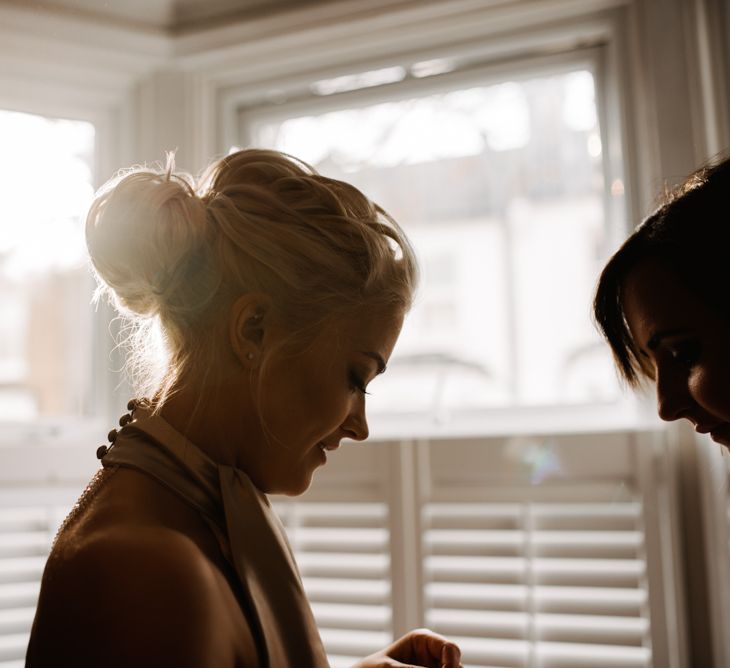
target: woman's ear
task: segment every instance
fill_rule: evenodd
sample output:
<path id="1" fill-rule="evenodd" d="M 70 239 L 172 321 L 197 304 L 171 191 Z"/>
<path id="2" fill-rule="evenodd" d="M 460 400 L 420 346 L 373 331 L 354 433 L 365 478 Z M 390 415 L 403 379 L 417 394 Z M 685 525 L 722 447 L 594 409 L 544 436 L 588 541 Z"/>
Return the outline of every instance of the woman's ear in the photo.
<path id="1" fill-rule="evenodd" d="M 231 307 L 231 313 L 229 323 L 229 338 L 233 353 L 244 367 L 255 368 L 259 363 L 267 329 L 270 325 L 268 316 L 270 309 L 270 299 L 265 295 L 257 293 L 247 293 L 238 298 Z"/>

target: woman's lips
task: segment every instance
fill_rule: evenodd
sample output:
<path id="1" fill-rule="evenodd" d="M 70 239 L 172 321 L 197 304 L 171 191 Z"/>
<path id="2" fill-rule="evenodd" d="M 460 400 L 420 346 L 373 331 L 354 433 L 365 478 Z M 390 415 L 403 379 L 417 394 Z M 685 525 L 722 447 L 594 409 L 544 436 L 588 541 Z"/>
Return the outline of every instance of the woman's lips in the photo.
<path id="1" fill-rule="evenodd" d="M 711 433 L 717 429 L 726 423 L 721 422 L 713 424 L 709 424 L 703 425 L 698 423 L 694 424 L 694 421 L 689 420 L 693 422 L 696 433 L 703 434 Z"/>
<path id="2" fill-rule="evenodd" d="M 339 448 L 341 444 L 337 443 L 329 444 L 330 445 L 323 443 L 319 443 L 319 446 L 323 449 L 329 451 L 333 451 Z"/>

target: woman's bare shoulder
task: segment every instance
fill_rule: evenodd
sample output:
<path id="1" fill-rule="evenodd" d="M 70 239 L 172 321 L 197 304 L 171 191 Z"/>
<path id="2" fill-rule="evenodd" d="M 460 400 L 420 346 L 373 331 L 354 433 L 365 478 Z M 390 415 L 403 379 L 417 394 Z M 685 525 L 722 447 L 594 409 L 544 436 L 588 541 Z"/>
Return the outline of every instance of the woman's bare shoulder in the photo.
<path id="1" fill-rule="evenodd" d="M 220 603 L 219 587 L 213 567 L 194 542 L 183 534 L 163 527 L 120 525 L 79 540 L 57 545 L 46 567 L 28 654 L 28 666 L 65 665 L 61 657 L 67 657 L 70 665 L 83 666 L 234 665 L 233 649 L 221 635 L 221 617 L 225 615 Z"/>

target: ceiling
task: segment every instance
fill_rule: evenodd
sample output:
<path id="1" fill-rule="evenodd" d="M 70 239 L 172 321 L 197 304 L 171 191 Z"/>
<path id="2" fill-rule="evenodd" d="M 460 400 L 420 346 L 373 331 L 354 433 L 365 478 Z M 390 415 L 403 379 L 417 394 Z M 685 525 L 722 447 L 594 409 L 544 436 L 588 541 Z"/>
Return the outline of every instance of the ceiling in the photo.
<path id="1" fill-rule="evenodd" d="M 0 5 L 13 5 L 44 13 L 54 13 L 84 18 L 157 32 L 176 34 L 223 25 L 231 22 L 264 17 L 309 7 L 333 4 L 338 0 L 0 0 Z"/>

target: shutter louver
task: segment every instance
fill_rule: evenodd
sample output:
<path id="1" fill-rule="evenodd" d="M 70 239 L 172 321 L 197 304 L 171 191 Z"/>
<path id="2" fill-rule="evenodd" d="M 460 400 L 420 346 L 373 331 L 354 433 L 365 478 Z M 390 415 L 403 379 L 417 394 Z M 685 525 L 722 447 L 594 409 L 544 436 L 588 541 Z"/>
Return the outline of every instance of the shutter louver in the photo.
<path id="1" fill-rule="evenodd" d="M 23 666 L 31 627 L 36 607 L 42 574 L 53 536 L 59 523 L 57 509 L 39 508 L 7 508 L 0 510 L 0 605 L 0 668 L 14 668 Z"/>
<path id="2" fill-rule="evenodd" d="M 564 668 L 590 665 L 609 668 L 650 666 L 649 629 L 640 506 L 639 502 L 603 503 L 501 503 L 497 502 L 431 503 L 424 506 L 424 546 L 427 625 L 460 643 L 467 666 Z"/>
<path id="3" fill-rule="evenodd" d="M 301 573 L 305 589 L 311 604 L 332 668 L 343 668 L 351 665 L 366 655 L 381 649 L 391 642 L 391 605 L 388 512 L 386 503 L 368 502 L 325 503 L 298 501 L 273 504 L 286 527 Z"/>

